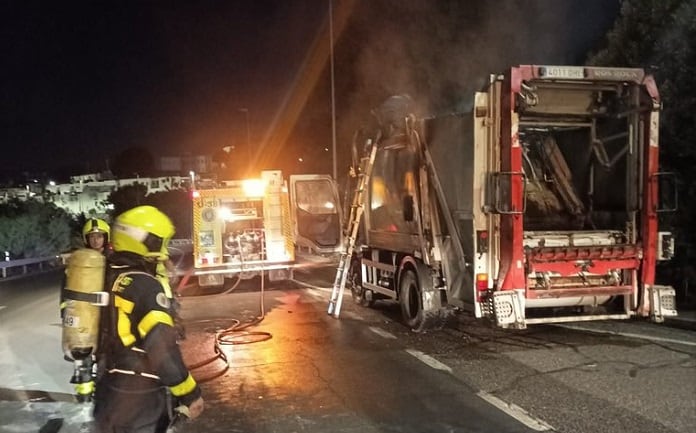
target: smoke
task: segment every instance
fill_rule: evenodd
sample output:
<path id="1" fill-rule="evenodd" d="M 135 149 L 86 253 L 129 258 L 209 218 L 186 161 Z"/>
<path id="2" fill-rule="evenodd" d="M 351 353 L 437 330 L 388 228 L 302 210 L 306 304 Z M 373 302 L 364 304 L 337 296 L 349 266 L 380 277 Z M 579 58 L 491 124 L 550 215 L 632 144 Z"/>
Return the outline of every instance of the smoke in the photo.
<path id="1" fill-rule="evenodd" d="M 482 88 L 491 74 L 501 73 L 510 67 L 521 64 L 575 64 L 585 58 L 586 52 L 601 43 L 618 10 L 619 3 L 602 0 L 570 0 L 561 2 L 552 0 L 442 1 L 415 0 L 409 1 L 385 0 L 362 1 L 354 14 L 353 30 L 361 36 L 362 48 L 352 60 L 354 71 L 353 91 L 348 95 L 348 112 L 356 116 L 367 113 L 390 95 L 409 94 L 418 104 L 424 116 L 464 110 L 470 107 L 474 92 Z"/>

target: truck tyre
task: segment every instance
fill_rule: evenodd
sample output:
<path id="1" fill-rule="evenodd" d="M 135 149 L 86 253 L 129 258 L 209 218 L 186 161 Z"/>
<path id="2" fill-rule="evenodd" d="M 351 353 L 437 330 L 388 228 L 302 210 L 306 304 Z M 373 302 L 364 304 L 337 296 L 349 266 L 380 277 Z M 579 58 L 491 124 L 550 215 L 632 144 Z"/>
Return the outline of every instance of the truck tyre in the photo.
<path id="1" fill-rule="evenodd" d="M 401 274 L 399 289 L 399 299 L 403 320 L 405 324 L 415 331 L 420 331 L 424 323 L 424 316 L 421 290 L 416 273 L 411 270 L 407 270 Z"/>
<path id="2" fill-rule="evenodd" d="M 364 307 L 372 307 L 374 304 L 374 299 L 371 293 L 367 293 L 367 290 L 362 285 L 360 264 L 359 260 L 352 260 L 349 270 L 346 283 L 350 288 L 353 299 L 355 303 Z"/>

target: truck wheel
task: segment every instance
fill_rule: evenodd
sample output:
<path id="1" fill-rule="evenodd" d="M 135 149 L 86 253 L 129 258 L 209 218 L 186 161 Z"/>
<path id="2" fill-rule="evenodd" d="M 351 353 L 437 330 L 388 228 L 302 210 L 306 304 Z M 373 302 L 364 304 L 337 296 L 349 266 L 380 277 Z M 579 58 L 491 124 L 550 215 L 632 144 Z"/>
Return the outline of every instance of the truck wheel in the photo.
<path id="1" fill-rule="evenodd" d="M 351 264 L 347 278 L 346 284 L 349 286 L 353 299 L 355 303 L 364 307 L 372 307 L 374 304 L 374 300 L 371 293 L 367 293 L 367 290 L 362 285 L 360 263 L 355 259 Z"/>
<path id="2" fill-rule="evenodd" d="M 407 326 L 416 331 L 420 330 L 424 322 L 424 317 L 421 288 L 418 283 L 417 275 L 414 271 L 408 270 L 401 275 L 400 282 L 399 299 L 403 320 Z"/>

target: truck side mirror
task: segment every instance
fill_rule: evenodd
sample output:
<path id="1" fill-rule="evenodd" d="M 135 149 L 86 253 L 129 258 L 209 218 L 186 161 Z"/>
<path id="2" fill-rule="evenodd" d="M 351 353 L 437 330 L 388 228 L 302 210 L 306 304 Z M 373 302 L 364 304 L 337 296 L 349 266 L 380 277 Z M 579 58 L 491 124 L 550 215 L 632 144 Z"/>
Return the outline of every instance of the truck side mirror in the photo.
<path id="1" fill-rule="evenodd" d="M 414 200 L 412 195 L 405 195 L 402 199 L 402 205 L 403 217 L 406 222 L 410 222 L 414 220 Z"/>

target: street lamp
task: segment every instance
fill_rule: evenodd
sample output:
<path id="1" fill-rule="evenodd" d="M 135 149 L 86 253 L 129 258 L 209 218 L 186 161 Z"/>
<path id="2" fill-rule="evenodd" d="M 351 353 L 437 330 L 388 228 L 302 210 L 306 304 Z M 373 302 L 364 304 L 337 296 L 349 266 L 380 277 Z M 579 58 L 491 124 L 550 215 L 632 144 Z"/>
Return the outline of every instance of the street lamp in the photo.
<path id="1" fill-rule="evenodd" d="M 332 172 L 334 181 L 337 181 L 337 166 L 336 143 L 335 100 L 334 66 L 334 47 L 333 24 L 333 1 L 329 0 L 329 21 L 330 55 L 331 103 L 331 114 L 332 136 Z"/>
<path id="2" fill-rule="evenodd" d="M 249 118 L 249 112 L 248 108 L 240 108 L 237 110 L 245 113 L 246 127 L 246 140 L 247 156 L 249 163 L 251 160 L 251 154 L 250 139 Z"/>

